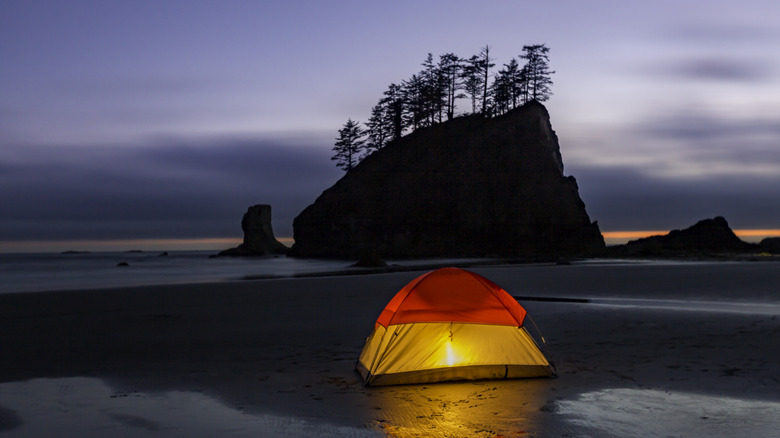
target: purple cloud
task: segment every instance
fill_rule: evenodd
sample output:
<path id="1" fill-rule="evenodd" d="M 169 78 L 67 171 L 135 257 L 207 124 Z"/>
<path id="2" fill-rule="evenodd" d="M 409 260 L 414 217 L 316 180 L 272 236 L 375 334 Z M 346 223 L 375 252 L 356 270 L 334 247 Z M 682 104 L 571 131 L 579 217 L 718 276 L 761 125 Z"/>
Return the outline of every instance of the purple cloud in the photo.
<path id="1" fill-rule="evenodd" d="M 765 63 L 741 59 L 713 58 L 704 58 L 702 59 L 686 60 L 678 63 L 670 64 L 663 68 L 663 72 L 672 76 L 686 79 L 699 80 L 711 80 L 732 81 L 753 82 L 762 81 L 771 77 L 773 73 L 771 66 Z"/>

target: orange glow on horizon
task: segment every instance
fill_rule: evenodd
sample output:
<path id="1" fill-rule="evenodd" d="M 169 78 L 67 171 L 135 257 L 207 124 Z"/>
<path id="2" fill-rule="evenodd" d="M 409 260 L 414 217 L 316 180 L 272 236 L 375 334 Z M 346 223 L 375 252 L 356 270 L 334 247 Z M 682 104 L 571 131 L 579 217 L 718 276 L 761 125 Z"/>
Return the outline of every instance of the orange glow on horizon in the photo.
<path id="1" fill-rule="evenodd" d="M 655 235 L 663 235 L 668 233 L 670 231 L 615 231 L 611 232 L 602 232 L 602 236 L 606 239 L 636 239 L 643 238 Z"/>
<path id="2" fill-rule="evenodd" d="M 601 232 L 607 244 L 617 244 L 624 243 L 628 241 L 658 235 L 665 235 L 669 233 L 669 230 L 649 230 L 645 231 L 611 231 Z M 758 242 L 764 238 L 773 237 L 780 237 L 780 229 L 738 229 L 733 231 L 736 235 L 742 239 L 749 242 Z"/>
<path id="3" fill-rule="evenodd" d="M 740 237 L 780 237 L 780 229 L 755 229 L 751 230 L 734 230 L 735 234 Z"/>
<path id="4" fill-rule="evenodd" d="M 99 240 L 25 241 L 0 241 L 0 253 L 62 252 L 67 251 L 90 251 L 101 252 L 140 250 L 145 251 L 176 251 L 199 250 L 220 250 L 237 246 L 242 242 L 242 238 L 195 238 L 191 239 L 135 239 Z M 668 234 L 669 230 L 635 230 L 633 231 L 603 231 L 602 235 L 608 245 L 621 244 L 633 240 L 651 236 Z M 780 237 L 780 229 L 738 229 L 733 232 L 744 241 L 756 243 L 767 237 Z M 278 237 L 277 240 L 290 248 L 295 240 L 291 237 Z"/>

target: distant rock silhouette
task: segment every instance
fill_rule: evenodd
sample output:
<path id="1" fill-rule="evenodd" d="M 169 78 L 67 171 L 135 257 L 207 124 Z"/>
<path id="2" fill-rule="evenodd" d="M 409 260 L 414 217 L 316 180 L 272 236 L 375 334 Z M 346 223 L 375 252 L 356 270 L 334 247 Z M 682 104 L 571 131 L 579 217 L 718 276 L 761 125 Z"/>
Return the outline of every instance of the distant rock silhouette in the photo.
<path id="1" fill-rule="evenodd" d="M 286 252 L 290 249 L 275 239 L 272 228 L 271 219 L 271 205 L 260 204 L 249 207 L 247 211 L 243 216 L 241 226 L 244 233 L 243 243 L 238 246 L 238 247 L 222 251 L 217 255 L 222 256 L 261 256 L 288 253 Z"/>
<path id="2" fill-rule="evenodd" d="M 744 242 L 735 235 L 723 217 L 714 217 L 716 218 L 701 220 L 691 227 L 681 230 L 674 230 L 663 236 L 652 236 L 628 242 L 627 244 L 608 249 L 611 255 L 626 256 L 660 256 L 665 257 L 716 254 L 736 254 L 749 252 L 755 249 L 755 245 Z"/>
<path id="3" fill-rule="evenodd" d="M 774 237 L 762 239 L 758 246 L 760 251 L 769 253 L 774 254 L 780 254 L 780 237 Z"/>
<path id="4" fill-rule="evenodd" d="M 367 157 L 296 217 L 293 224 L 295 242 L 290 255 L 304 257 L 359 258 L 371 253 L 382 258 L 462 256 L 561 256 L 593 254 L 604 250 L 604 242 L 597 224 L 589 220 L 574 177 L 565 177 L 557 137 L 551 126 L 547 110 L 541 103 L 533 101 L 500 117 L 487 119 L 480 115 L 462 117 L 430 127 L 417 130 Z"/>

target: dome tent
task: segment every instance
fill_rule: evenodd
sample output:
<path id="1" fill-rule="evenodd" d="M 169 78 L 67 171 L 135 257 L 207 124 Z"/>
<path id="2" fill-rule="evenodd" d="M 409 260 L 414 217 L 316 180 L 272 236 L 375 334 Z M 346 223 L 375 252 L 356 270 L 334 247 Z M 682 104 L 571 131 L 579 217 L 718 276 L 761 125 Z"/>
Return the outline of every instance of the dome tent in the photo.
<path id="1" fill-rule="evenodd" d="M 366 385 L 384 385 L 422 383 L 456 380 L 497 379 L 551 376 L 555 371 L 523 325 L 527 312 L 516 300 L 500 287 L 480 275 L 457 268 L 443 268 L 422 275 L 406 285 L 391 299 L 377 320 L 373 331 L 367 339 L 356 366 Z"/>

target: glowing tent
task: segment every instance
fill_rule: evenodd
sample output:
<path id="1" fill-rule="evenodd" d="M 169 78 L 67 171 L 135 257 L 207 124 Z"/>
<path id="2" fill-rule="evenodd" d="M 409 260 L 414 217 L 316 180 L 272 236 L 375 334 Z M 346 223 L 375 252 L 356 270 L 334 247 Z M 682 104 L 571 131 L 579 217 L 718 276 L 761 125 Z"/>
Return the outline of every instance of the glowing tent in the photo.
<path id="1" fill-rule="evenodd" d="M 525 309 L 503 289 L 480 275 L 457 268 L 443 268 L 425 274 L 410 282 L 391 299 L 376 321 L 374 330 L 368 338 L 356 366 L 366 385 L 385 385 L 436 382 L 454 380 L 499 379 L 552 376 L 555 371 L 523 325 L 526 315 Z"/>

